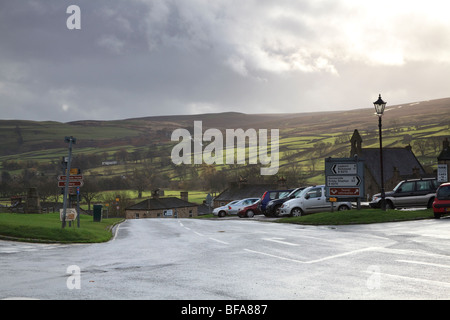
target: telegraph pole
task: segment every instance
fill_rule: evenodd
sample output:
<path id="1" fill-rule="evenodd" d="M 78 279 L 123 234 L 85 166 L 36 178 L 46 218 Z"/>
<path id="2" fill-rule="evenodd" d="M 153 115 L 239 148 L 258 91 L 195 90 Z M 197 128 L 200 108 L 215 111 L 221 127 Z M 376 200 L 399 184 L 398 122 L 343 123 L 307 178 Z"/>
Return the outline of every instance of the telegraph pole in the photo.
<path id="1" fill-rule="evenodd" d="M 73 136 L 67 137 L 66 135 L 65 139 L 65 143 L 69 143 L 69 151 L 67 164 L 66 181 L 65 187 L 64 190 L 63 209 L 62 228 L 65 228 L 66 224 L 66 219 L 67 201 L 69 186 L 70 173 L 72 156 L 72 145 L 77 143 L 76 142 L 76 138 L 72 137 Z"/>

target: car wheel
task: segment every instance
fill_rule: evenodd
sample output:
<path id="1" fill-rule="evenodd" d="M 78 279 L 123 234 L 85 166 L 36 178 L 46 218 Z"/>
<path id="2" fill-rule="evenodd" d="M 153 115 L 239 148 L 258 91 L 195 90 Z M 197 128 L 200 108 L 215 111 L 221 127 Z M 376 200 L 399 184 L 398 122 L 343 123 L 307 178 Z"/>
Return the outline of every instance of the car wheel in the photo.
<path id="1" fill-rule="evenodd" d="M 428 203 L 427 206 L 428 209 L 431 209 L 434 201 L 434 198 L 431 198 Z"/>
<path id="2" fill-rule="evenodd" d="M 295 217 L 302 216 L 302 212 L 303 213 L 301 209 L 299 208 L 294 208 L 293 210 L 292 208 L 291 215 L 293 217 Z"/>
<path id="3" fill-rule="evenodd" d="M 252 210 L 248 210 L 246 214 L 246 216 L 250 218 L 254 217 L 254 212 Z"/>
<path id="4" fill-rule="evenodd" d="M 342 205 L 338 207 L 338 211 L 346 211 L 350 209 L 346 206 L 346 205 Z"/>
<path id="5" fill-rule="evenodd" d="M 279 217 L 280 212 L 281 208 L 281 205 L 279 205 L 275 207 L 274 210 L 274 217 Z"/>
<path id="6" fill-rule="evenodd" d="M 386 203 L 386 210 L 391 210 L 395 208 L 395 207 L 391 201 L 389 200 L 387 200 Z"/>
<path id="7" fill-rule="evenodd" d="M 219 211 L 218 216 L 220 217 L 224 217 L 226 214 L 226 212 L 224 211 Z"/>

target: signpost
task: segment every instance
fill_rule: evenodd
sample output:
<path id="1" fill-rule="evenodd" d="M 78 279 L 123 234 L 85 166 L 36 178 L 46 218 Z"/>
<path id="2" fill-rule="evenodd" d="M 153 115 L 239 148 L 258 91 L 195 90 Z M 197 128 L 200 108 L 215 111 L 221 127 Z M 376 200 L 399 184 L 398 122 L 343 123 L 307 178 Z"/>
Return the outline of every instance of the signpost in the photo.
<path id="1" fill-rule="evenodd" d="M 449 182 L 448 181 L 448 165 L 446 164 L 438 164 L 437 178 L 439 183 Z"/>
<path id="2" fill-rule="evenodd" d="M 326 158 L 325 161 L 326 191 L 326 196 L 334 201 L 357 201 L 359 208 L 361 199 L 365 197 L 364 186 L 364 160 L 357 157 L 352 158 Z"/>

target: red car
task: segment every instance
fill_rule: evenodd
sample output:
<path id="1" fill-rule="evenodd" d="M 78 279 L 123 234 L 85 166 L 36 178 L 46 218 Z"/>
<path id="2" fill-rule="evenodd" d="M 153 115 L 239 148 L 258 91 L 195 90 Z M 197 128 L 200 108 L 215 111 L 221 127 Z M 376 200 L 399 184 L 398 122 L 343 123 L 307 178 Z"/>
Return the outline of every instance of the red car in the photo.
<path id="1" fill-rule="evenodd" d="M 433 209 L 435 218 L 439 219 L 441 216 L 446 214 L 450 214 L 450 183 L 443 183 L 437 190 L 435 199 L 433 203 Z"/>
<path id="2" fill-rule="evenodd" d="M 259 207 L 260 201 L 259 199 L 258 201 L 257 201 L 251 205 L 245 207 L 238 210 L 237 214 L 240 218 L 247 217 L 252 217 L 256 214 L 262 214 L 262 213 Z"/>

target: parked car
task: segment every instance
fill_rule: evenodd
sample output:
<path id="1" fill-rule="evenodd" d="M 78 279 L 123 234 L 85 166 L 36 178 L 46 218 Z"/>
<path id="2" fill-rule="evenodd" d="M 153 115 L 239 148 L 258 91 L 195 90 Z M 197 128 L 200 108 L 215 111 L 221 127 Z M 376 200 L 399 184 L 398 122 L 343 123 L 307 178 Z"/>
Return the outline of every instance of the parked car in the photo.
<path id="1" fill-rule="evenodd" d="M 433 207 L 434 217 L 438 219 L 443 215 L 450 214 L 450 183 L 444 183 L 437 189 L 436 196 L 433 203 Z"/>
<path id="2" fill-rule="evenodd" d="M 262 195 L 260 205 L 260 209 L 263 214 L 267 216 L 266 211 L 266 207 L 268 203 L 272 200 L 281 198 L 285 198 L 288 194 L 292 192 L 295 189 L 287 189 L 285 190 L 277 190 L 267 191 Z"/>
<path id="3" fill-rule="evenodd" d="M 434 201 L 437 188 L 439 184 L 435 178 L 425 178 L 423 179 L 414 179 L 401 181 L 393 190 L 385 193 L 386 207 L 388 209 L 411 207 L 423 207 L 432 208 L 433 201 Z M 381 194 L 375 194 L 369 205 L 373 208 L 381 208 Z"/>
<path id="4" fill-rule="evenodd" d="M 223 206 L 213 209 L 213 215 L 220 217 L 224 217 L 228 213 L 228 209 L 229 205 L 230 207 L 234 204 L 238 202 L 240 200 L 235 200 Z"/>
<path id="5" fill-rule="evenodd" d="M 259 200 L 261 199 L 259 198 L 246 198 L 241 200 L 240 200 L 228 206 L 228 209 L 227 214 L 230 215 L 237 215 L 237 212 L 244 207 L 250 206 Z"/>
<path id="6" fill-rule="evenodd" d="M 250 205 L 242 208 L 238 210 L 237 214 L 240 218 L 247 217 L 251 218 L 252 217 L 255 215 L 257 215 L 262 214 L 262 213 L 259 208 L 259 205 L 260 199 L 257 199 L 259 200 Z"/>
<path id="7" fill-rule="evenodd" d="M 301 215 L 319 212 L 327 211 L 331 211 L 332 207 L 339 211 L 346 210 L 351 210 L 352 206 L 350 202 L 328 202 L 325 192 L 325 185 L 320 186 L 316 186 L 308 187 L 304 189 L 293 199 L 287 201 L 283 203 L 279 211 L 279 215 L 301 216 Z"/>
<path id="8" fill-rule="evenodd" d="M 279 208 L 280 210 L 282 204 L 287 201 L 296 197 L 305 187 L 301 187 L 303 188 L 297 188 L 295 189 L 284 197 L 282 198 L 272 200 L 267 203 L 265 210 L 265 215 L 269 217 L 278 216 L 279 214 Z"/>

